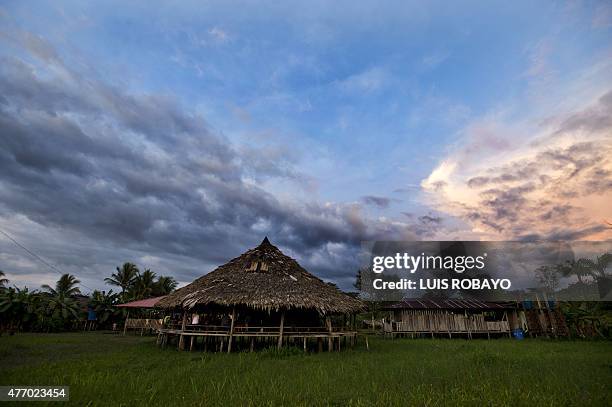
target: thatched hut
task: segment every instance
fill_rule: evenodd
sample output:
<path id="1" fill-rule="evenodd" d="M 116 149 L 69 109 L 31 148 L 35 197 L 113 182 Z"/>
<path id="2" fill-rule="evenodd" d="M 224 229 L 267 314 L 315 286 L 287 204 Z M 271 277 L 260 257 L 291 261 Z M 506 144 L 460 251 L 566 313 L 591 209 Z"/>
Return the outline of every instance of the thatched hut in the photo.
<path id="1" fill-rule="evenodd" d="M 323 340 L 327 338 L 329 350 L 340 347 L 341 341 L 353 343 L 356 335 L 353 315 L 365 307 L 361 301 L 346 294 L 316 277 L 299 265 L 297 261 L 285 255 L 266 238 L 254 248 L 172 293 L 155 305 L 183 316 L 180 322 L 161 331 L 161 343 L 173 335 L 179 337 L 179 348 L 183 348 L 186 337 L 191 338 L 191 347 L 201 338 L 205 349 L 211 346 L 222 351 L 226 343 L 228 351 L 238 345 L 252 348 L 274 342 L 279 347 L 288 342 L 295 343 L 299 339 L 304 349 L 315 340 L 321 349 Z"/>

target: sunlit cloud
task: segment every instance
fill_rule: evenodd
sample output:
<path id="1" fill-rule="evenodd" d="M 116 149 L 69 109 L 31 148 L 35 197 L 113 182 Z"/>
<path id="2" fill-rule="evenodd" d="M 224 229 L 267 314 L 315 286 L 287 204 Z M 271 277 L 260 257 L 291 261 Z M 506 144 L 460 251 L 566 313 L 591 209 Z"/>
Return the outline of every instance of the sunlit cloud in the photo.
<path id="1" fill-rule="evenodd" d="M 583 109 L 556 117 L 545 128 L 537 127 L 504 126 L 502 122 L 489 123 L 486 127 L 480 125 L 467 127 L 465 135 L 466 143 L 446 157 L 422 184 L 436 208 L 467 221 L 474 231 L 481 232 L 482 236 L 510 239 L 590 239 L 610 237 L 610 233 L 603 221 L 609 214 L 609 203 L 612 199 L 612 92 L 607 92 Z M 512 135 L 518 129 L 526 133 Z"/>

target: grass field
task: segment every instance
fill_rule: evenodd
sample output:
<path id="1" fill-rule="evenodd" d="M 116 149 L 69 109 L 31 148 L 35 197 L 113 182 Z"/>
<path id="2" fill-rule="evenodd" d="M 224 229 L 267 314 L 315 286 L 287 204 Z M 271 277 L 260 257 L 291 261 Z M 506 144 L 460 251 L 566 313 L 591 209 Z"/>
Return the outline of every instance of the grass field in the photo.
<path id="1" fill-rule="evenodd" d="M 159 350 L 154 343 L 154 338 L 96 333 L 73 333 L 69 334 L 24 334 L 0 337 L 0 385 L 70 385 L 70 404 L 77 405 L 318 405 L 499 405 L 612 405 L 612 343 L 501 339 L 497 340 L 394 340 L 370 339 L 370 352 L 361 347 L 341 352 L 303 355 L 300 351 L 212 354 L 180 352 L 173 349 Z"/>

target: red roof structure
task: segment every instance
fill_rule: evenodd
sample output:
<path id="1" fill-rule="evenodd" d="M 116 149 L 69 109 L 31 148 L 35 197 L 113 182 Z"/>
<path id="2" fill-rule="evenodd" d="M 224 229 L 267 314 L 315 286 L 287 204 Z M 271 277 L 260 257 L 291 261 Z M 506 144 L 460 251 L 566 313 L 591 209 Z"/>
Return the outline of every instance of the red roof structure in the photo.
<path id="1" fill-rule="evenodd" d="M 117 307 L 130 308 L 154 308 L 157 303 L 161 300 L 167 296 L 158 296 L 160 297 L 156 297 L 140 300 L 130 302 L 116 305 Z"/>

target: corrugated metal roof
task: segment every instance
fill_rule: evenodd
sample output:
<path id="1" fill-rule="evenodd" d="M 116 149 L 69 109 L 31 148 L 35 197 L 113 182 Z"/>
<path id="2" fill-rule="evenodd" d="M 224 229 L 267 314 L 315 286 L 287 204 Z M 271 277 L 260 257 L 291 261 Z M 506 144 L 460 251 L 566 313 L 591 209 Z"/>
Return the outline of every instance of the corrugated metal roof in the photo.
<path id="1" fill-rule="evenodd" d="M 409 300 L 403 300 L 388 307 L 391 309 L 480 309 L 485 310 L 504 309 L 508 309 L 516 307 L 513 303 L 505 302 L 488 302 L 477 300 L 464 300 L 452 299 L 438 300 L 416 299 L 411 299 Z"/>
<path id="2" fill-rule="evenodd" d="M 153 308 L 157 302 L 166 297 L 167 296 L 158 296 L 160 297 L 156 297 L 140 300 L 130 302 L 116 305 L 117 307 L 136 308 Z"/>

